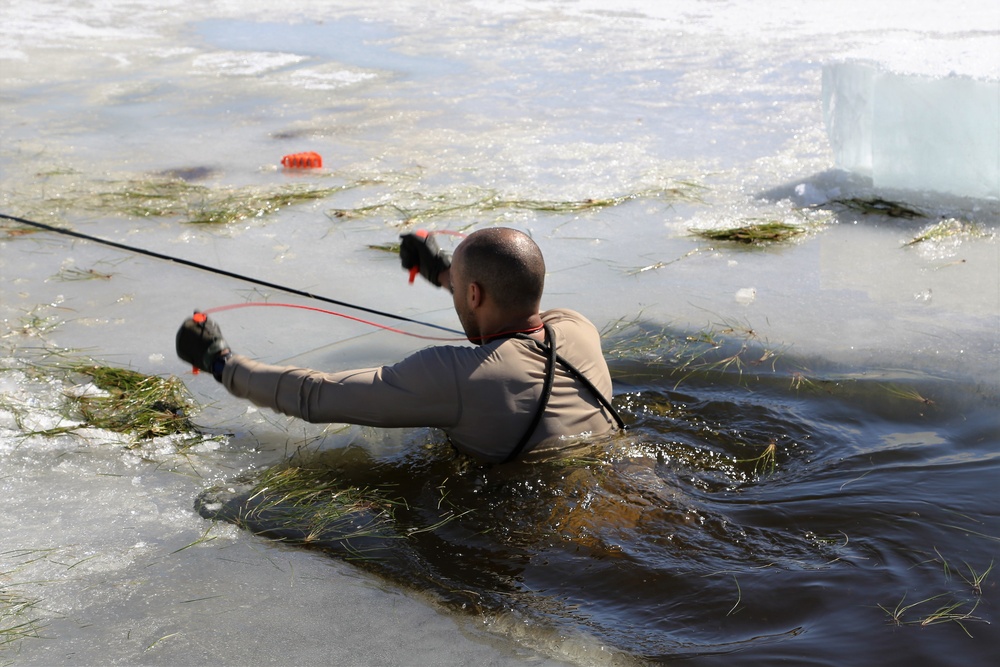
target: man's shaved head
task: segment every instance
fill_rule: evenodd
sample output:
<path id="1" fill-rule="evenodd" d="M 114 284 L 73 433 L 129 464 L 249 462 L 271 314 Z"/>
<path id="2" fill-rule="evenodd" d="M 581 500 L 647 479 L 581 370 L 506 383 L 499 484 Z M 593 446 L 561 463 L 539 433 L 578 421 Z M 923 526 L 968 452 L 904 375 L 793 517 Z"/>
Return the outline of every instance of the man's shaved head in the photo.
<path id="1" fill-rule="evenodd" d="M 522 232 L 510 228 L 494 227 L 477 231 L 467 236 L 456 249 L 454 259 L 464 284 L 472 282 L 479 283 L 489 299 L 493 300 L 498 307 L 513 312 L 537 312 L 544 287 L 545 266 L 541 251 L 532 239 Z"/>

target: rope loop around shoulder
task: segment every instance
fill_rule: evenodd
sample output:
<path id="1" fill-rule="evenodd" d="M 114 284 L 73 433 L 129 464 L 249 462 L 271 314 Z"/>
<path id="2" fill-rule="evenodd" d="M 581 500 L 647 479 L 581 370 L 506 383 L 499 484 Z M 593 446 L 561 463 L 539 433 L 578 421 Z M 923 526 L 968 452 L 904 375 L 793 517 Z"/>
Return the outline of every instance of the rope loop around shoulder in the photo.
<path id="1" fill-rule="evenodd" d="M 556 343 L 554 333 L 548 324 L 543 324 L 547 344 L 542 343 L 524 334 L 517 334 L 519 338 L 530 340 L 542 349 L 546 357 L 546 374 L 544 379 L 542 393 L 539 403 L 532 420 L 520 441 L 501 463 L 507 463 L 516 459 L 522 452 L 537 428 L 546 410 L 554 381 L 556 358 Z"/>
<path id="2" fill-rule="evenodd" d="M 525 334 L 517 334 L 515 337 L 530 341 L 540 348 L 546 356 L 546 372 L 539 404 L 528 428 L 519 442 L 501 463 L 507 463 L 513 461 L 521 454 L 540 423 L 548 404 L 554 382 L 555 365 L 558 363 L 587 388 L 598 400 L 601 405 L 611 414 L 619 429 L 625 430 L 626 426 L 623 419 L 608 398 L 604 396 L 588 378 L 580 371 L 556 352 L 556 341 L 554 332 L 548 324 L 543 324 L 546 337 L 546 343 L 540 342 Z"/>

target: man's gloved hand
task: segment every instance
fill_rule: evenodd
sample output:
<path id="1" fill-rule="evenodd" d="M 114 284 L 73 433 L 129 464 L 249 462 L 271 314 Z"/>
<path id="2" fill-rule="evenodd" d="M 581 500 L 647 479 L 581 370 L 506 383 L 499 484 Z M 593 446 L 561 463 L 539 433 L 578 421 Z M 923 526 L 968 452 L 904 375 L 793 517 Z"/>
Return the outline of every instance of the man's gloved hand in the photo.
<path id="1" fill-rule="evenodd" d="M 400 257 L 403 268 L 407 270 L 418 269 L 421 275 L 434 285 L 440 287 L 439 274 L 450 267 L 451 263 L 450 255 L 439 248 L 432 235 L 423 230 L 418 230 L 417 232 L 401 235 L 400 252 Z"/>
<path id="2" fill-rule="evenodd" d="M 176 338 L 176 352 L 181 359 L 189 363 L 194 367 L 213 374 L 217 380 L 221 381 L 221 369 L 224 364 L 224 360 L 230 355 L 230 348 L 222 336 L 221 331 L 216 323 L 208 319 L 204 313 L 195 312 L 194 316 L 187 319 L 178 330 Z"/>

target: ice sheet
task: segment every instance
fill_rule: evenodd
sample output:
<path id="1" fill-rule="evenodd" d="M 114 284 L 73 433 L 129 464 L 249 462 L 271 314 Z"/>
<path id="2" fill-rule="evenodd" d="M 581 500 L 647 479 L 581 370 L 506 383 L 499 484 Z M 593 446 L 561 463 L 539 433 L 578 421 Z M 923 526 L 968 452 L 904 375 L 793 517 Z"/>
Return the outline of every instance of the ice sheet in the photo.
<path id="1" fill-rule="evenodd" d="M 978 198 L 1000 198 L 1000 79 L 987 80 L 955 75 L 940 77 L 895 72 L 878 63 L 850 61 L 825 65 L 823 73 L 823 101 L 827 127 L 837 166 L 870 177 L 875 187 L 939 192 Z"/>
<path id="2" fill-rule="evenodd" d="M 705 188 L 699 204 L 644 196 L 611 210 L 554 216 L 514 210 L 431 220 L 448 228 L 500 223 L 523 227 L 537 236 L 549 262 L 547 305 L 576 307 L 602 325 L 639 316 L 684 330 L 737 322 L 805 357 L 856 369 L 898 364 L 995 385 L 1000 354 L 1000 267 L 991 205 L 909 193 L 932 217 L 915 222 L 849 214 L 830 222 L 803 208 L 847 195 L 871 194 L 870 184 L 839 173 L 823 125 L 820 82 L 823 64 L 873 57 L 908 82 L 930 40 L 949 71 L 919 71 L 944 93 L 991 70 L 999 20 L 996 2 L 843 2 L 821 6 L 790 0 L 750 2 L 624 0 L 609 10 L 607 2 L 309 1 L 134 2 L 41 0 L 0 6 L 0 95 L 5 106 L 0 133 L 1 210 L 75 226 L 86 232 L 450 326 L 456 323 L 447 298 L 406 284 L 396 258 L 368 247 L 396 240 L 399 219 L 331 218 L 329 209 L 382 202 L 463 201 L 492 192 L 524 198 L 573 200 L 634 193 L 689 178 Z M 422 664 L 555 664 L 551 654 L 581 664 L 601 664 L 600 655 L 570 644 L 528 652 L 343 564 L 268 544 L 225 528 L 209 528 L 190 508 L 199 489 L 282 459 L 316 432 L 230 400 L 210 378 L 184 376 L 205 410 L 202 422 L 240 443 L 181 457 L 169 440 L 129 454 L 113 436 L 52 439 L 26 446 L 12 412 L 1 412 L 0 544 L 6 549 L 56 550 L 32 569 L 12 560 L 0 572 L 13 571 L 52 612 L 45 640 L 25 640 L 18 664 L 257 662 Z M 173 331 L 192 308 L 278 296 L 215 276 L 81 242 L 41 234 L 0 240 L 0 301 L 5 349 L 68 348 L 150 374 L 184 374 L 172 348 Z M 198 183 L 215 189 L 371 182 L 329 199 L 219 228 L 101 211 L 90 200 L 127 180 L 166 173 L 203 174 Z M 286 313 L 233 312 L 222 326 L 239 351 L 264 359 L 336 367 L 383 363 L 423 345 L 333 319 L 289 318 Z M 804 239 L 765 253 L 704 242 L 689 231 L 762 219 L 791 221 L 809 228 Z M 27 427 L 57 426 L 59 388 L 4 374 L 0 388 L 24 398 Z M 207 21 L 285 27 L 273 42 L 226 43 L 196 30 Z M 939 213 L 967 215 L 982 231 L 911 247 L 905 244 L 936 222 Z M 334 35 L 371 25 L 348 58 L 332 48 L 295 47 L 294 34 Z M 283 153 L 320 150 L 330 170 L 313 176 L 286 174 L 277 166 Z M 862 163 L 874 126 L 859 103 L 845 160 Z M 844 77 L 852 87 L 839 109 L 864 101 L 865 73 Z M 73 283 L 60 274 L 67 265 L 112 277 Z M 403 446 L 390 431 L 376 440 L 386 452 Z"/>

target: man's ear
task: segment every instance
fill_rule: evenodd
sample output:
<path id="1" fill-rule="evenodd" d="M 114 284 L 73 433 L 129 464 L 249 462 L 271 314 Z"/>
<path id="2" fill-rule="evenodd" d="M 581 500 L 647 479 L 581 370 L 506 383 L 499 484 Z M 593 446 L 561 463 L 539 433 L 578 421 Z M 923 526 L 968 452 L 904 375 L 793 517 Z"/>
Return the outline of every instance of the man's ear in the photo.
<path id="1" fill-rule="evenodd" d="M 473 308 L 477 308 L 481 306 L 485 296 L 482 288 L 480 284 L 476 282 L 470 282 L 468 287 L 469 293 L 470 306 Z"/>

